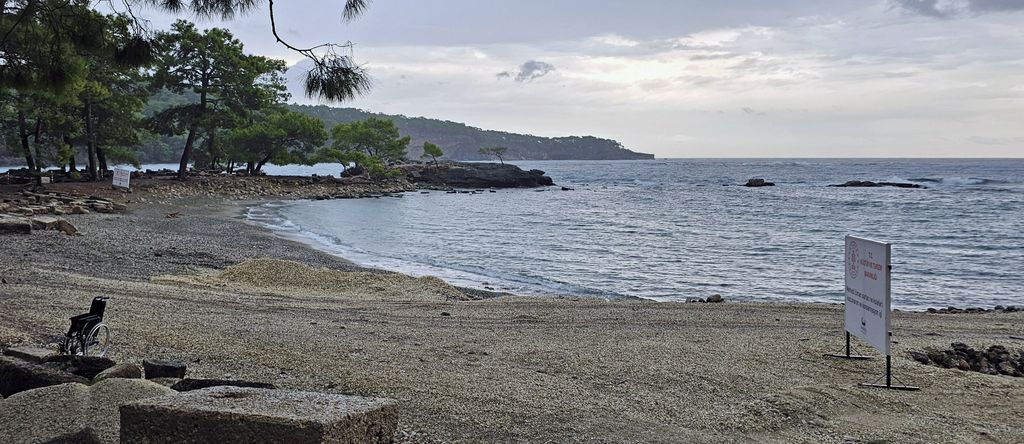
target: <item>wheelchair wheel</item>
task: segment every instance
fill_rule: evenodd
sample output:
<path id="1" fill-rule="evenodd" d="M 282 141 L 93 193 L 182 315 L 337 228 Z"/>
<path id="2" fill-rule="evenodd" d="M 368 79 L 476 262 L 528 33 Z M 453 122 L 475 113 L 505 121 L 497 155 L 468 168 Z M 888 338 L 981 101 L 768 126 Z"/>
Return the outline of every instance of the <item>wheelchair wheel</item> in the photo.
<path id="1" fill-rule="evenodd" d="M 101 323 L 93 327 L 89 334 L 85 336 L 81 354 L 88 356 L 104 356 L 108 350 L 111 343 L 110 338 L 110 330 L 105 324 Z"/>
<path id="2" fill-rule="evenodd" d="M 62 341 L 60 345 L 60 353 L 64 355 L 83 355 L 83 347 L 77 335 L 73 336 L 65 336 Z"/>

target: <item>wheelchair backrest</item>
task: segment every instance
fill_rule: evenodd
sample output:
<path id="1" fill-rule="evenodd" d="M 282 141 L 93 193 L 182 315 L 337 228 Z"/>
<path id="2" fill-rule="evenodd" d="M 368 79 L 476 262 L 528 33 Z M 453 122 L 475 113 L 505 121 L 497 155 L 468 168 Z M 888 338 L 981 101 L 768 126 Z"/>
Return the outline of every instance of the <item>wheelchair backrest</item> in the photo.
<path id="1" fill-rule="evenodd" d="M 97 316 L 102 319 L 105 309 L 107 303 L 108 297 L 95 297 L 92 301 L 89 313 L 91 315 Z"/>

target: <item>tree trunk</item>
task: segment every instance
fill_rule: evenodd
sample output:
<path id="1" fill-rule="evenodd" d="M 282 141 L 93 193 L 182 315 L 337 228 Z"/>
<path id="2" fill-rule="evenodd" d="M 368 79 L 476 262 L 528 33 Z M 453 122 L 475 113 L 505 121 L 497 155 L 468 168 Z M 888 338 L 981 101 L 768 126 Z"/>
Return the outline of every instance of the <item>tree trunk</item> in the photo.
<path id="1" fill-rule="evenodd" d="M 100 179 L 99 172 L 99 163 L 94 130 L 92 112 L 93 109 L 91 101 L 86 101 L 85 110 L 86 135 L 88 159 L 88 168 L 90 180 L 97 181 Z"/>
<path id="2" fill-rule="evenodd" d="M 40 154 L 40 140 L 42 132 L 42 120 L 37 117 L 35 128 L 33 134 L 33 145 L 35 149 L 35 165 L 36 181 L 37 185 L 42 185 L 42 157 Z"/>
<path id="3" fill-rule="evenodd" d="M 255 170 L 255 162 L 251 161 L 250 160 L 247 164 L 247 175 L 253 175 L 253 174 Z"/>
<path id="4" fill-rule="evenodd" d="M 193 123 L 190 128 L 189 131 L 179 165 L 178 178 L 183 181 L 186 178 L 188 165 L 198 129 L 198 123 Z"/>
<path id="5" fill-rule="evenodd" d="M 29 140 L 29 136 L 25 114 L 21 106 L 19 106 L 18 113 L 19 137 L 23 154 L 25 156 L 27 168 L 31 171 L 36 171 L 36 165 L 35 158 L 31 150 Z M 22 100 L 19 96 L 19 105 L 22 105 Z"/>
<path id="6" fill-rule="evenodd" d="M 199 123 L 204 116 L 207 105 L 207 94 L 208 80 L 205 76 L 202 82 L 202 86 L 200 94 L 200 105 L 197 116 L 193 116 L 193 123 L 190 125 L 189 132 L 179 165 L 178 176 L 179 180 L 184 180 L 187 176 L 187 170 L 189 161 L 191 157 L 196 137 L 199 130 Z"/>
<path id="7" fill-rule="evenodd" d="M 261 171 L 263 166 L 268 162 L 269 162 L 272 156 L 270 155 L 269 155 L 260 160 L 256 166 L 255 171 L 257 174 Z"/>
<path id="8" fill-rule="evenodd" d="M 107 162 L 104 151 L 98 144 L 96 147 L 96 152 L 99 163 L 100 173 L 101 173 L 101 177 L 105 177 L 109 171 Z"/>
<path id="9" fill-rule="evenodd" d="M 77 170 L 74 145 L 71 140 L 68 136 L 64 136 L 63 139 L 65 143 L 68 147 L 70 152 L 68 164 L 68 172 L 76 172 Z"/>

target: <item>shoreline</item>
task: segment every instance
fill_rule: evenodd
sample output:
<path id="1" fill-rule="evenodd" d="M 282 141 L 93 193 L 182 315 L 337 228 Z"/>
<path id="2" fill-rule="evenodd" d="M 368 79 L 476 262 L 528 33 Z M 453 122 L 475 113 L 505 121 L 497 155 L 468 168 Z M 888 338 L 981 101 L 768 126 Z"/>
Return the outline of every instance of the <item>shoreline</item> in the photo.
<path id="1" fill-rule="evenodd" d="M 445 190 L 429 186 L 422 187 L 403 181 L 378 184 L 342 184 L 338 181 L 320 177 L 282 176 L 227 177 L 211 176 L 197 176 L 184 183 L 159 176 L 133 179 L 133 192 L 117 191 L 102 183 L 76 182 L 46 185 L 48 190 L 63 191 L 85 188 L 86 194 L 94 194 L 115 200 L 120 199 L 123 204 L 136 209 L 157 205 L 172 208 L 187 207 L 199 201 L 208 214 L 230 216 L 259 231 L 320 255 L 327 255 L 345 264 L 350 268 L 405 274 L 402 270 L 360 265 L 341 252 L 336 252 L 300 235 L 292 236 L 248 219 L 247 211 L 263 204 L 305 202 L 333 199 L 361 199 L 386 197 L 393 194 L 412 193 L 428 190 L 432 192 Z M 635 300 L 649 302 L 671 302 L 682 303 L 699 302 L 698 298 L 687 298 L 674 301 L 664 301 L 630 295 L 603 296 L 599 294 L 545 293 L 518 293 L 514 291 L 491 290 L 463 285 L 457 285 L 462 289 L 484 298 L 507 296 L 550 298 L 592 298 L 602 300 Z M 910 309 L 894 308 L 896 312 L 967 314 L 1005 311 L 1012 312 L 1024 310 L 1024 306 L 1013 305 L 989 307 L 937 305 Z M 812 301 L 785 299 L 779 300 L 743 297 L 725 297 L 728 302 L 763 302 L 773 304 L 808 304 L 832 306 L 842 306 L 842 301 Z M 7 186 L 8 195 L 13 190 L 23 188 L 19 186 Z M 4 197 L 4 187 L 0 185 L 0 197 Z M 225 262 L 221 268 L 231 263 Z"/>
<path id="2" fill-rule="evenodd" d="M 918 312 L 894 312 L 894 371 L 901 380 L 925 387 L 921 392 L 901 393 L 857 387 L 883 373 L 883 360 L 850 363 L 820 357 L 842 347 L 842 307 L 810 303 L 746 302 L 704 304 L 510 296 L 478 300 L 449 299 L 450 286 L 380 270 L 363 277 L 367 269 L 245 223 L 242 208 L 253 199 L 164 198 L 141 191 L 119 197 L 132 202 L 127 213 L 66 216 L 84 235 L 71 237 L 50 231 L 3 238 L 6 253 L 0 257 L 0 304 L 0 346 L 48 344 L 66 328 L 67 316 L 81 311 L 95 295 L 112 296 L 107 315 L 116 340 L 111 356 L 120 362 L 163 357 L 187 361 L 191 376 L 271 382 L 281 388 L 397 398 L 401 436 L 414 436 L 404 442 L 842 442 L 844 437 L 895 442 L 1024 442 L 1024 432 L 1007 418 L 1024 417 L 1024 379 L 918 365 L 907 353 L 961 341 L 978 348 L 998 344 L 1024 351 L 1024 331 L 1024 313 L 931 314 Z M 240 274 L 238 265 L 267 258 L 290 262 L 278 264 Z"/>

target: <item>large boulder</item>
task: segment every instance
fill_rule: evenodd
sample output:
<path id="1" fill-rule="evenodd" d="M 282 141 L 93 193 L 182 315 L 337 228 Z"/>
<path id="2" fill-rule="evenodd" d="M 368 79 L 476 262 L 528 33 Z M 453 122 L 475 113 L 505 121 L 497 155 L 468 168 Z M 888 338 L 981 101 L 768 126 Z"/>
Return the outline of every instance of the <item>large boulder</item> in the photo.
<path id="1" fill-rule="evenodd" d="M 119 364 L 104 370 L 93 377 L 93 384 L 103 380 L 115 378 L 136 379 L 142 379 L 142 369 L 139 365 L 131 363 L 126 363 L 122 364 Z"/>
<path id="2" fill-rule="evenodd" d="M 230 387 L 216 387 L 125 404 L 121 408 L 121 441 L 125 443 L 143 442 L 152 444 L 169 443 L 220 444 L 226 442 L 298 443 L 393 443 L 397 424 L 397 403 L 392 400 L 307 392 Z"/>
<path id="3" fill-rule="evenodd" d="M 120 425 L 119 407 L 125 403 L 175 393 L 170 389 L 151 382 L 139 379 L 109 379 L 91 386 L 75 383 L 64 384 L 21 392 L 0 403 L 0 437 L 4 438 L 3 442 L 20 443 L 51 443 L 55 442 L 78 443 L 119 443 Z"/>
<path id="4" fill-rule="evenodd" d="M 0 356 L 0 396 L 8 397 L 27 390 L 67 383 L 87 383 L 88 379 L 74 374 L 46 367 L 19 359 L 6 356 Z"/>

